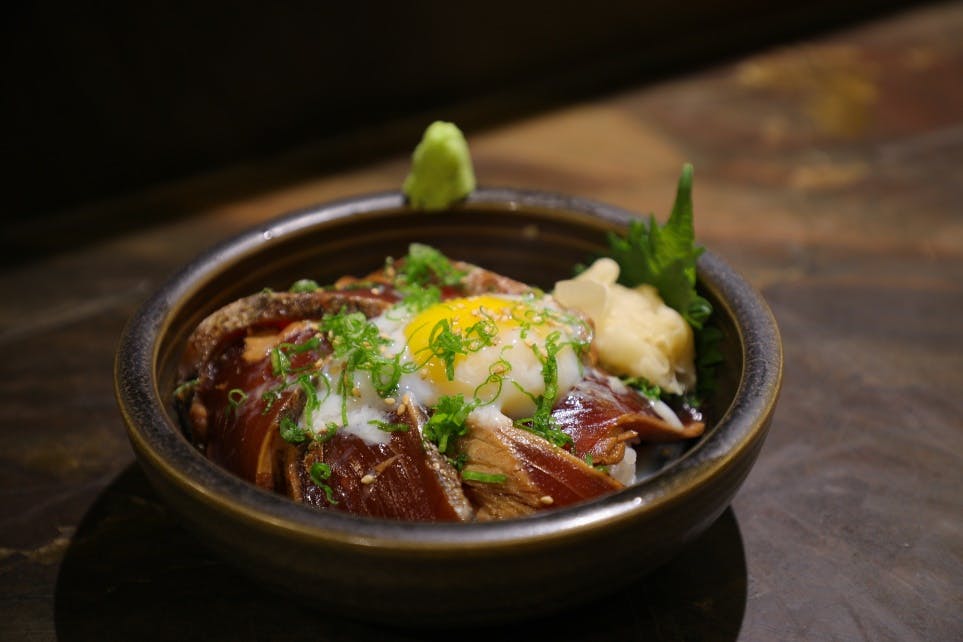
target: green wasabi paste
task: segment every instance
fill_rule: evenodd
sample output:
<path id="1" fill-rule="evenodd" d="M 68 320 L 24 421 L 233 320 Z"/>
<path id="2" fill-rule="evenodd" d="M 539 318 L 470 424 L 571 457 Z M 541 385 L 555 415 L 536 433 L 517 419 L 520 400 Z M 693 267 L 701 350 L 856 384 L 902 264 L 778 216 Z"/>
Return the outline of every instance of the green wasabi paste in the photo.
<path id="1" fill-rule="evenodd" d="M 403 185 L 403 191 L 412 207 L 428 210 L 440 210 L 465 197 L 474 190 L 476 183 L 467 141 L 457 126 L 450 122 L 436 121 L 427 128 L 422 139 L 413 152 L 411 170 Z"/>

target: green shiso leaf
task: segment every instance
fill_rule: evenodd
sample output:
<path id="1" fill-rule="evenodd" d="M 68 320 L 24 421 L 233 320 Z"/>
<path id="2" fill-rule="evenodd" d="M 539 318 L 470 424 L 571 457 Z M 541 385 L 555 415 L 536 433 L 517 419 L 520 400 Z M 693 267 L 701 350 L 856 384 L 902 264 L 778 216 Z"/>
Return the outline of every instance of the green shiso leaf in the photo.
<path id="1" fill-rule="evenodd" d="M 659 225 L 651 215 L 648 220 L 633 220 L 625 237 L 610 233 L 610 255 L 621 267 L 619 282 L 629 287 L 646 284 L 655 286 L 665 303 L 678 311 L 694 329 L 701 329 L 712 312 L 711 304 L 696 292 L 696 261 L 705 249 L 694 243 L 692 191 L 693 167 L 685 163 L 679 182 L 675 201 L 670 215 L 665 225 Z"/>
<path id="2" fill-rule="evenodd" d="M 655 287 L 665 303 L 680 313 L 695 331 L 697 362 L 697 393 L 692 395 L 693 405 L 700 405 L 703 398 L 712 391 L 715 380 L 715 371 L 722 358 L 717 346 L 722 334 L 718 329 L 707 324 L 712 313 L 712 305 L 696 291 L 696 262 L 705 249 L 695 244 L 694 235 L 692 187 L 693 179 L 693 166 L 687 163 L 683 166 L 670 216 L 664 225 L 659 225 L 650 214 L 648 220 L 636 219 L 631 222 L 625 237 L 609 234 L 610 255 L 620 266 L 619 282 L 629 288 L 648 283 Z M 642 385 L 643 394 L 650 396 L 661 393 Z M 635 382 L 627 382 L 638 387 Z"/>

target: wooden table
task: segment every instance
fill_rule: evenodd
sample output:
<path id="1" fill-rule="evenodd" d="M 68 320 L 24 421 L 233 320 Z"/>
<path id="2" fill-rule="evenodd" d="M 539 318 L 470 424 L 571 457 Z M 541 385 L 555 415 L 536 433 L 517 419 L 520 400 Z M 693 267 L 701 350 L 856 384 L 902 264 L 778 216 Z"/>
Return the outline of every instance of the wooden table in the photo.
<path id="1" fill-rule="evenodd" d="M 398 187 L 408 167 L 404 157 L 375 160 L 340 173 L 303 176 L 305 157 L 282 158 L 164 187 L 17 228 L 0 277 L 0 391 L 0 640 L 511 639 L 538 634 L 546 639 L 951 640 L 963 638 L 963 337 L 963 4 L 953 3 L 922 8 L 810 42 L 797 43 L 682 77 L 563 107 L 469 134 L 480 182 L 562 191 L 665 216 L 680 166 L 687 159 L 696 165 L 697 236 L 740 270 L 767 297 L 781 325 L 786 351 L 785 386 L 768 443 L 731 509 L 678 559 L 613 598 L 558 617 L 470 634 L 395 630 L 319 614 L 259 588 L 210 554 L 182 529 L 153 494 L 132 457 L 112 392 L 112 350 L 127 316 L 171 271 L 217 240 L 290 209 L 345 195 Z M 599 569 L 596 583 L 618 569 Z"/>

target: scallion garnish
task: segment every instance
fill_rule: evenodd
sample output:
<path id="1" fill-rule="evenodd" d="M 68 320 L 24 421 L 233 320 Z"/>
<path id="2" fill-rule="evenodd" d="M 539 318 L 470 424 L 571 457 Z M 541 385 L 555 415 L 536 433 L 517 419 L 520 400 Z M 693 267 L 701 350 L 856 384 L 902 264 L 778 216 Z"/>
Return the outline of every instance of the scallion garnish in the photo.
<path id="1" fill-rule="evenodd" d="M 307 293 L 316 291 L 320 289 L 319 283 L 311 279 L 299 279 L 292 284 L 289 289 L 289 292 L 296 293 Z"/>
<path id="2" fill-rule="evenodd" d="M 324 432 L 315 433 L 314 438 L 317 443 L 324 443 L 333 438 L 341 426 L 333 422 L 328 422 L 325 426 Z"/>
<path id="3" fill-rule="evenodd" d="M 398 274 L 402 285 L 416 285 L 423 286 L 431 284 L 444 285 L 457 285 L 466 274 L 462 271 L 456 269 L 446 257 L 438 250 L 429 246 L 413 242 L 409 247 L 409 251 Z"/>
<path id="4" fill-rule="evenodd" d="M 495 483 L 499 484 L 507 481 L 507 476 L 503 474 L 494 474 L 471 470 L 462 470 L 461 473 L 462 479 L 468 481 L 475 481 L 485 483 Z"/>
<path id="5" fill-rule="evenodd" d="M 452 328 L 451 321 L 447 318 L 440 319 L 432 329 L 429 336 L 427 348 L 432 357 L 439 358 L 445 365 L 446 378 L 451 382 L 454 378 L 454 363 L 457 356 L 476 352 L 487 346 L 493 345 L 494 339 L 497 335 L 498 329 L 493 320 L 485 317 L 466 329 L 464 333 L 460 333 Z"/>
<path id="6" fill-rule="evenodd" d="M 467 431 L 466 421 L 467 417 L 476 406 L 475 402 L 467 402 L 461 394 L 450 396 L 441 396 L 438 401 L 431 416 L 424 426 L 423 433 L 426 439 L 435 443 L 442 454 L 447 454 L 448 448 L 452 441 L 458 437 L 463 436 Z"/>
<path id="7" fill-rule="evenodd" d="M 313 378 L 307 374 L 303 374 L 297 378 L 297 383 L 305 395 L 305 413 L 306 421 L 309 422 L 313 411 L 320 407 L 320 401 L 317 392 L 317 388 L 313 382 Z"/>
<path id="8" fill-rule="evenodd" d="M 310 477 L 316 486 L 323 490 L 329 503 L 334 504 L 338 503 L 333 496 L 333 491 L 329 485 L 325 483 L 331 477 L 332 471 L 328 464 L 321 462 L 314 462 L 309 470 Z"/>
<path id="9" fill-rule="evenodd" d="M 416 314 L 441 301 L 441 291 L 436 285 L 421 285 L 413 284 L 411 285 L 404 285 L 398 288 L 403 297 L 401 303 L 405 307 L 412 313 Z"/>
<path id="10" fill-rule="evenodd" d="M 428 342 L 428 347 L 432 355 L 442 361 L 445 365 L 446 378 L 450 381 L 454 379 L 454 360 L 458 354 L 467 354 L 462 336 L 452 330 L 450 320 L 445 318 L 437 322 L 431 331 Z"/>
<path id="11" fill-rule="evenodd" d="M 279 423 L 279 428 L 281 436 L 287 442 L 296 444 L 305 442 L 309 437 L 309 433 L 305 430 L 295 421 L 288 417 L 282 417 Z"/>
<path id="12" fill-rule="evenodd" d="M 653 401 L 659 400 L 662 395 L 662 389 L 657 385 L 653 384 L 643 377 L 626 377 L 622 379 L 625 384 L 641 393 L 645 397 Z"/>
<path id="13" fill-rule="evenodd" d="M 233 388 L 228 392 L 227 399 L 228 397 L 229 412 L 237 412 L 239 406 L 247 400 L 248 396 L 246 392 L 239 388 Z"/>
<path id="14" fill-rule="evenodd" d="M 379 328 L 360 312 L 343 311 L 325 316 L 320 323 L 321 330 L 328 336 L 334 352 L 334 356 L 343 360 L 343 367 L 338 382 L 337 391 L 342 397 L 342 413 L 343 423 L 347 423 L 346 408 L 347 400 L 354 388 L 354 371 L 369 371 L 371 381 L 378 394 L 382 397 L 390 396 L 396 391 L 402 375 L 415 369 L 413 363 L 408 369 L 401 363 L 402 353 L 388 357 L 381 351 L 390 344 L 390 340 L 381 335 Z"/>
<path id="15" fill-rule="evenodd" d="M 262 393 L 261 399 L 264 403 L 264 407 L 261 414 L 267 414 L 273 406 L 280 398 L 281 393 L 285 386 L 282 384 Z"/>
<path id="16" fill-rule="evenodd" d="M 473 396 L 479 405 L 486 405 L 493 402 L 500 396 L 506 376 L 511 372 L 512 366 L 510 362 L 502 356 L 490 365 L 488 377 L 474 389 Z M 487 401 L 482 401 L 482 394 L 485 387 L 490 385 L 495 387 L 493 394 L 490 394 Z M 504 353 L 508 346 L 501 351 Z"/>
<path id="17" fill-rule="evenodd" d="M 272 373 L 276 376 L 282 376 L 288 374 L 290 371 L 291 366 L 289 356 L 278 346 L 271 348 L 270 357 L 272 368 Z"/>
<path id="18" fill-rule="evenodd" d="M 374 419 L 368 421 L 368 424 L 373 425 L 385 432 L 407 432 L 411 427 L 405 423 L 395 423 Z"/>
<path id="19" fill-rule="evenodd" d="M 328 464 L 321 462 L 314 462 L 310 469 L 310 476 L 315 483 L 320 486 L 331 477 L 332 471 Z"/>
<path id="20" fill-rule="evenodd" d="M 557 423 L 552 415 L 552 411 L 558 394 L 558 377 L 557 354 L 568 342 L 560 342 L 561 335 L 560 331 L 553 331 L 546 339 L 544 343 L 546 353 L 542 354 L 536 343 L 530 347 L 542 364 L 542 372 L 545 388 L 543 394 L 535 396 L 523 391 L 532 399 L 536 406 L 536 410 L 532 417 L 515 421 L 515 425 L 535 434 L 549 441 L 559 447 L 572 446 L 574 442 L 571 436 L 559 429 Z"/>
<path id="21" fill-rule="evenodd" d="M 199 381 L 199 378 L 193 378 L 180 384 L 175 388 L 174 393 L 175 398 L 181 401 L 186 401 L 188 397 L 192 394 Z"/>

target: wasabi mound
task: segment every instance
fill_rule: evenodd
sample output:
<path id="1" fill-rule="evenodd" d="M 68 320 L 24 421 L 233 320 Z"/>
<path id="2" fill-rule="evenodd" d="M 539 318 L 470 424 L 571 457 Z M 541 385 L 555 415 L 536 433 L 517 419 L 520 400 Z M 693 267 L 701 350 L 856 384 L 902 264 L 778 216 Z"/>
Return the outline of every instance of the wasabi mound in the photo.
<path id="1" fill-rule="evenodd" d="M 403 191 L 412 207 L 428 210 L 440 210 L 465 197 L 474 190 L 476 183 L 467 141 L 457 126 L 450 122 L 436 121 L 427 128 L 422 139 L 413 152 L 411 170 L 403 185 Z"/>

